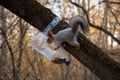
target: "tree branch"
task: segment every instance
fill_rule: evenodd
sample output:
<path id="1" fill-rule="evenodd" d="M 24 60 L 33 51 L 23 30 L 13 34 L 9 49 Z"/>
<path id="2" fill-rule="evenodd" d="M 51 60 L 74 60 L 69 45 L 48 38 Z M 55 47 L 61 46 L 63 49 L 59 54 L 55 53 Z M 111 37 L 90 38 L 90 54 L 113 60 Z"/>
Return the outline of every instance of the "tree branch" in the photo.
<path id="1" fill-rule="evenodd" d="M 120 40 L 118 39 L 112 34 L 108 31 L 102 28 L 102 26 L 99 26 L 92 23 L 90 21 L 89 15 L 86 13 L 89 13 L 85 10 L 87 9 L 84 9 L 84 7 L 77 4 L 77 3 L 71 1 L 73 0 L 69 0 L 72 4 L 82 9 L 86 16 L 88 22 L 90 26 L 101 31 L 102 31 L 108 35 L 120 45 Z"/>
<path id="2" fill-rule="evenodd" d="M 112 10 L 110 6 L 108 6 L 111 13 L 114 17 L 117 23 L 120 25 L 120 23 L 117 16 L 116 15 Z"/>

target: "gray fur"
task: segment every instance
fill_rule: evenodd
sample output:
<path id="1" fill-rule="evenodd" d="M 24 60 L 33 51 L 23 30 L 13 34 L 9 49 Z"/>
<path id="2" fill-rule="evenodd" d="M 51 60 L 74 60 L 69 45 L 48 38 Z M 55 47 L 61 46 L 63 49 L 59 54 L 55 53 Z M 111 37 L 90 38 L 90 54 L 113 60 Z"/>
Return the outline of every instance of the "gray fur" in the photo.
<path id="1" fill-rule="evenodd" d="M 89 32 L 89 27 L 87 22 L 80 16 L 74 16 L 70 21 L 69 23 L 71 28 L 72 28 L 72 32 L 75 34 L 76 34 L 79 26 L 79 24 L 82 30 L 84 34 L 85 32 L 85 34 Z"/>

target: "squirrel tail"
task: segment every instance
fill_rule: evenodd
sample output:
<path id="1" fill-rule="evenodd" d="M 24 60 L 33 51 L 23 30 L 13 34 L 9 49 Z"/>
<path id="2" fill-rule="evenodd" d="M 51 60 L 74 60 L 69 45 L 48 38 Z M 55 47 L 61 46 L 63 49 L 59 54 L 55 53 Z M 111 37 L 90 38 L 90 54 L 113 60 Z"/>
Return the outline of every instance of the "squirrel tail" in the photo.
<path id="1" fill-rule="evenodd" d="M 84 20 L 86 19 L 84 19 L 80 16 L 74 16 L 70 21 L 69 23 L 72 28 L 72 32 L 75 34 L 76 34 L 79 26 L 79 24 L 82 30 L 84 34 L 85 32 L 85 34 L 89 32 L 89 28 L 88 23 Z"/>

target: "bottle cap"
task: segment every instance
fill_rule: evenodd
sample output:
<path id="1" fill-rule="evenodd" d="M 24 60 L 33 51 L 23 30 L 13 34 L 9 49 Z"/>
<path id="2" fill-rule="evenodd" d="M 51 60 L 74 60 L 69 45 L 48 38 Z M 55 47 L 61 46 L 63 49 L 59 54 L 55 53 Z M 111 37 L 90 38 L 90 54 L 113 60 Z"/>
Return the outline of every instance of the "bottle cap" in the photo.
<path id="1" fill-rule="evenodd" d="M 67 60 L 65 64 L 68 65 L 69 65 L 71 61 L 69 60 L 68 62 Z"/>

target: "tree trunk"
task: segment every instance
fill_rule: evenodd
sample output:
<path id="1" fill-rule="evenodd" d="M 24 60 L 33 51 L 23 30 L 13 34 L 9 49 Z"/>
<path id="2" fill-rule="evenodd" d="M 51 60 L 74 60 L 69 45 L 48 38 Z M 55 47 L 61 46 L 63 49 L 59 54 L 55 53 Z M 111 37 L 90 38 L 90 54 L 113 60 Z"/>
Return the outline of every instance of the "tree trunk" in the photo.
<path id="1" fill-rule="evenodd" d="M 104 53 L 104 52 L 91 42 L 85 37 L 80 33 L 78 35 L 78 42 L 79 42 L 81 46 L 80 51 L 76 52 L 74 48 L 67 44 L 68 45 L 64 48 L 70 53 L 78 60 L 87 67 L 97 76 L 102 80 L 120 80 L 120 64 L 117 62 L 116 62 L 111 58 Z M 33 26 L 41 31 L 43 31 L 50 22 L 56 15 L 55 15 L 48 9 L 44 7 L 35 0 L 0 0 L 0 5 L 4 6 L 6 8 L 15 14 L 22 18 Z M 53 30 L 55 33 L 62 29 L 67 28 L 68 26 L 68 25 L 65 21 L 61 20 L 61 21 Z"/>

